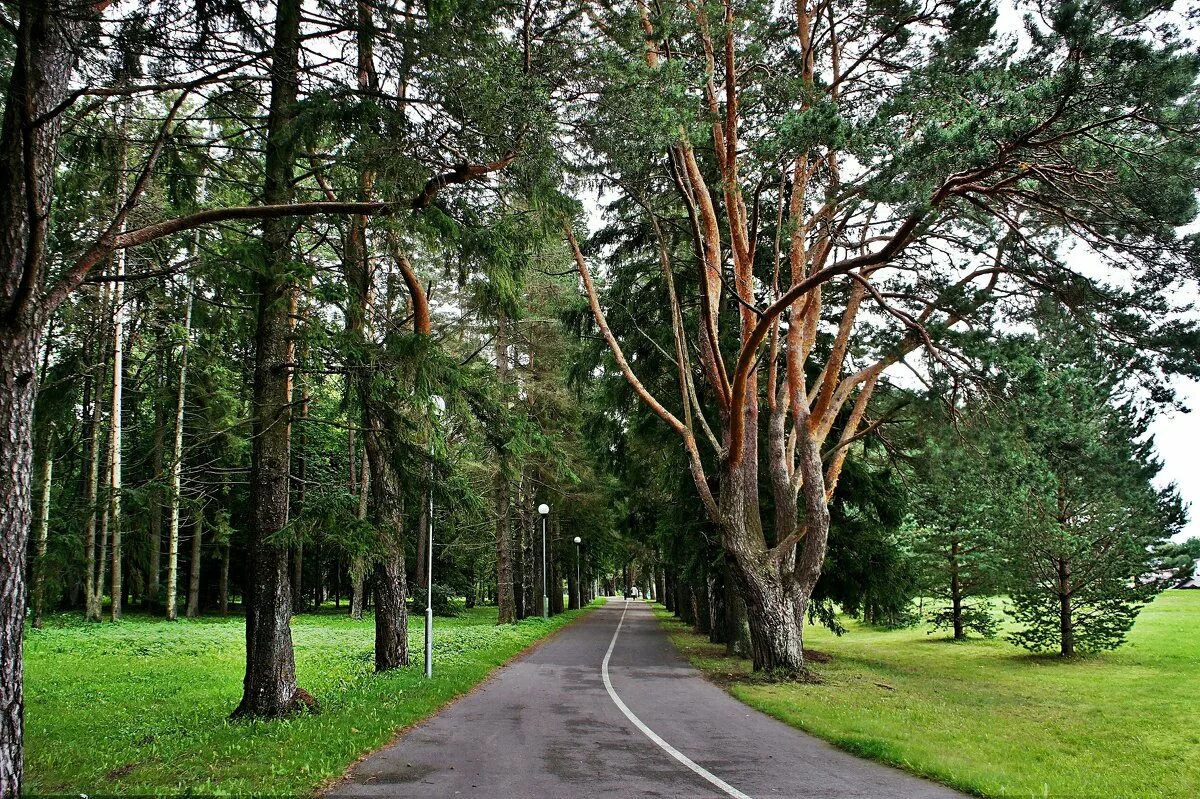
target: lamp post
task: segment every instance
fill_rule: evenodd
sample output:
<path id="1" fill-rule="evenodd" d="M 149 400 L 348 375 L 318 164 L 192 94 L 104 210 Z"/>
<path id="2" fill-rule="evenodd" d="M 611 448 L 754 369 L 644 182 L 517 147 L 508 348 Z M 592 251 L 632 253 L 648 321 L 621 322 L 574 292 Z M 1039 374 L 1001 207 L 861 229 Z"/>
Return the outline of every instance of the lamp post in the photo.
<path id="1" fill-rule="evenodd" d="M 543 618 L 548 620 L 549 610 L 549 604 L 547 586 L 546 559 L 546 529 L 547 519 L 550 509 L 547 504 L 543 503 L 538 506 L 538 511 L 541 517 L 542 537 L 542 567 L 543 599 Z"/>
<path id="2" fill-rule="evenodd" d="M 427 576 L 427 606 L 425 612 L 425 678 L 432 678 L 433 664 L 432 660 L 433 648 L 432 570 L 433 561 L 434 519 L 433 483 L 433 437 L 431 424 L 429 447 L 430 463 L 428 494 L 429 500 L 428 507 Z M 439 396 L 433 396 L 431 400 L 431 408 L 434 415 L 439 417 L 445 408 L 445 401 Z"/>
<path id="3" fill-rule="evenodd" d="M 582 585 L 580 581 L 580 552 L 581 536 L 576 536 L 573 538 L 577 548 L 576 567 L 576 581 L 575 585 L 576 591 L 576 609 L 582 609 Z"/>

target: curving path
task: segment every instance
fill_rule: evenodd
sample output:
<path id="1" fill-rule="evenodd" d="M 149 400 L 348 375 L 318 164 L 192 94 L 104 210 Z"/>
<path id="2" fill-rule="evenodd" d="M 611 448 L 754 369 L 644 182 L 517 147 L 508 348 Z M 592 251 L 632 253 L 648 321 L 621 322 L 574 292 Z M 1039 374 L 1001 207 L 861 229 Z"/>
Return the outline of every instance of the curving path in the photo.
<path id="1" fill-rule="evenodd" d="M 609 599 L 607 604 L 583 617 L 522 658 L 500 670 L 491 680 L 358 764 L 325 795 L 332 797 L 713 797 L 763 797 L 960 799 L 964 795 L 888 767 L 858 758 L 743 705 L 704 678 L 680 657 L 644 602 Z"/>

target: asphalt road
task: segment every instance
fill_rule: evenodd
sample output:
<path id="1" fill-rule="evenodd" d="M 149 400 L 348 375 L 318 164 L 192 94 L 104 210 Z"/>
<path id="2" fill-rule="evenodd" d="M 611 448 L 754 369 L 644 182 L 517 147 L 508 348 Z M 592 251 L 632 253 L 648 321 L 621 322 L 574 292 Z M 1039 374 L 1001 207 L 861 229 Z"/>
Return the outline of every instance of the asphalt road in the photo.
<path id="1" fill-rule="evenodd" d="M 605 606 L 593 611 L 523 657 L 499 671 L 491 680 L 360 763 L 326 794 L 331 797 L 713 797 L 764 797 L 961 799 L 961 794 L 885 766 L 859 759 L 743 705 L 703 678 L 678 654 L 643 601 L 609 600 Z"/>

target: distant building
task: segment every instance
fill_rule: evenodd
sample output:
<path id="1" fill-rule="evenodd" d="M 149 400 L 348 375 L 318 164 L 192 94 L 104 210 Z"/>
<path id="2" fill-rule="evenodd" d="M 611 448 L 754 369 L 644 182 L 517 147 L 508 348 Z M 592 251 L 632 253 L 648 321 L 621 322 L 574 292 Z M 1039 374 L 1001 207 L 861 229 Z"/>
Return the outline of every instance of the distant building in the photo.
<path id="1" fill-rule="evenodd" d="M 1200 559 L 1197 559 L 1193 567 L 1193 571 L 1192 576 L 1180 582 L 1174 587 L 1180 589 L 1200 589 Z"/>

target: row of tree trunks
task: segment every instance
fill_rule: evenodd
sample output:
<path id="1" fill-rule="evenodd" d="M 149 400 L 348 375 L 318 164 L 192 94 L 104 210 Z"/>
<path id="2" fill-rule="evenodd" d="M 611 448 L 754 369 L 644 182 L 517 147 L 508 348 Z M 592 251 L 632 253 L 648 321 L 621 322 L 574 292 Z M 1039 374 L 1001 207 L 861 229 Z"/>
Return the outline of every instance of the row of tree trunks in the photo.
<path id="1" fill-rule="evenodd" d="M 726 650 L 728 655 L 747 658 L 751 657 L 750 635 L 747 621 L 745 604 L 726 572 L 723 583 L 726 626 Z"/>

